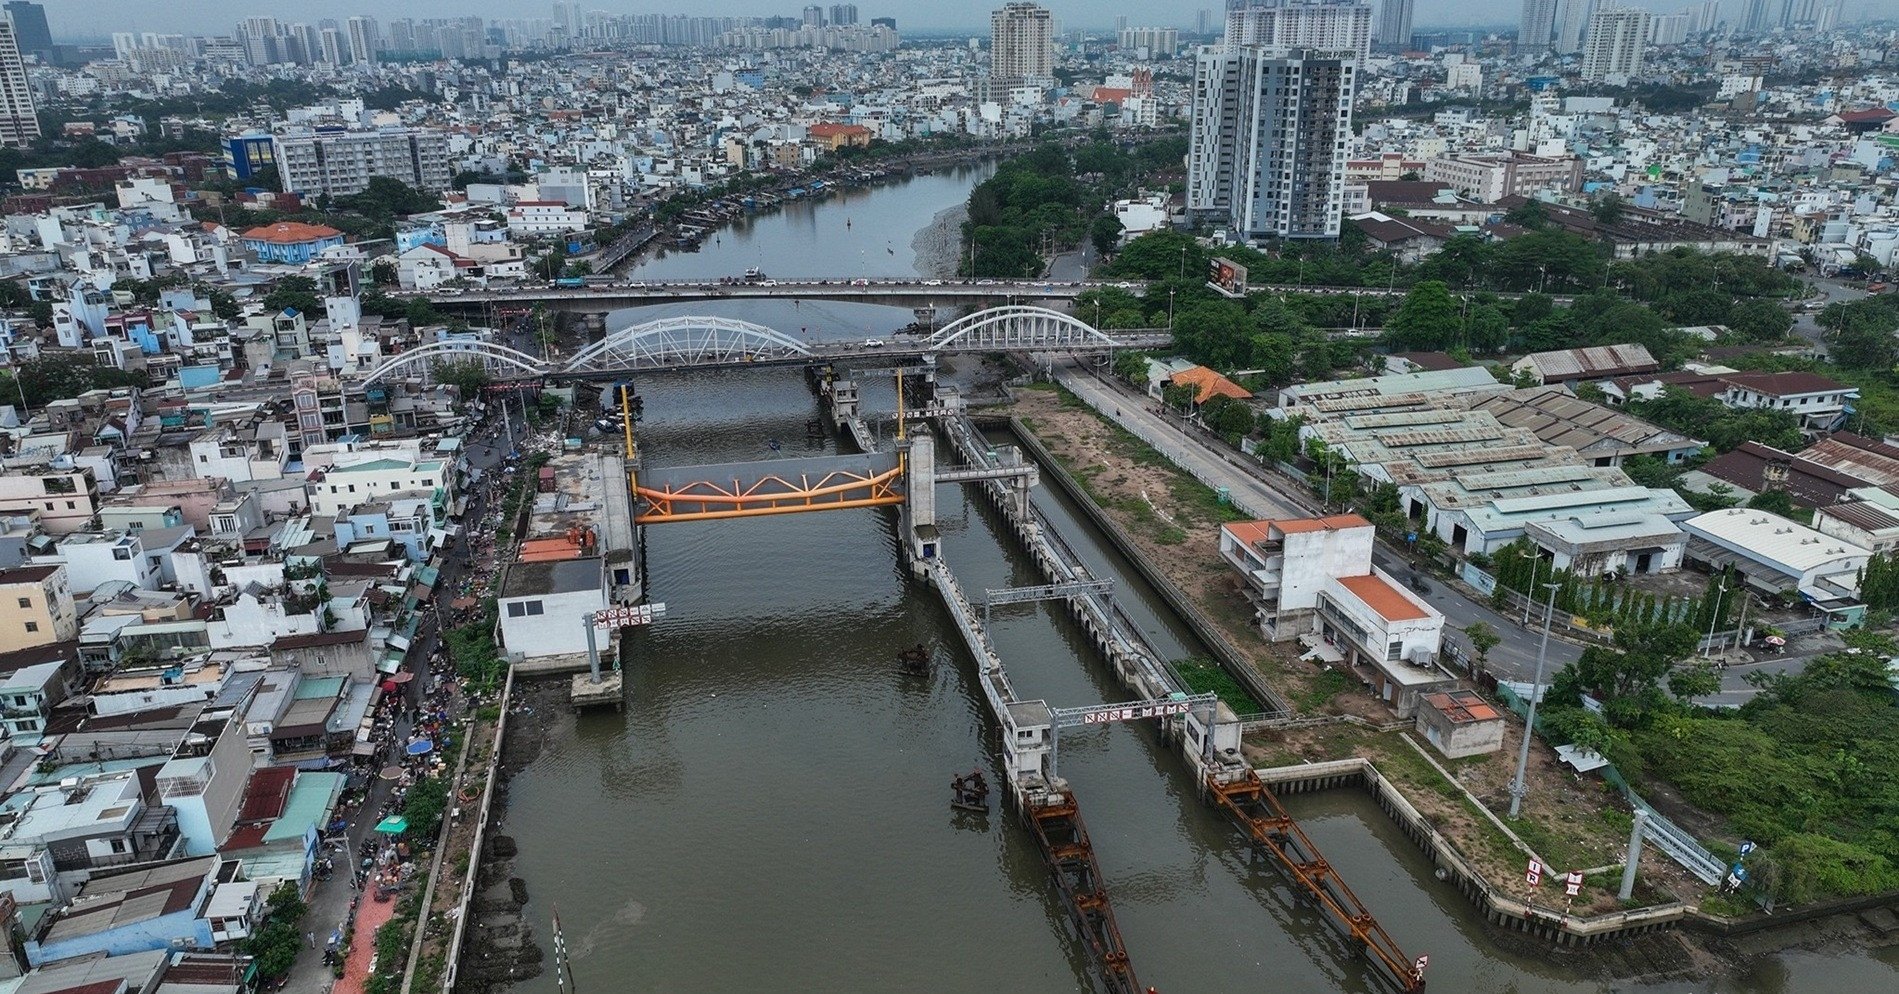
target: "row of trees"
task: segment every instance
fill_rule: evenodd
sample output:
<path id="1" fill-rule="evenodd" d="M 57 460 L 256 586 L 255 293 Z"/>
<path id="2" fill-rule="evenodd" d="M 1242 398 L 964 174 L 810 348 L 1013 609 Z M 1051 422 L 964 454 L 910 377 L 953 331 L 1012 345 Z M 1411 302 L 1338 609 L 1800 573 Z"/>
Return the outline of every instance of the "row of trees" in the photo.
<path id="1" fill-rule="evenodd" d="M 1697 631 L 1726 628 L 1738 613 L 1737 578 L 1726 570 L 1710 578 L 1702 595 L 1695 597 L 1658 597 L 1621 584 L 1618 577 L 1583 577 L 1568 569 L 1553 569 L 1538 557 L 1538 550 L 1526 539 L 1520 538 L 1484 560 L 1497 580 L 1499 606 L 1506 600 L 1500 592 L 1506 589 L 1533 597 L 1535 614 L 1540 614 L 1549 594 L 1543 584 L 1556 583 L 1555 609 L 1561 613 L 1582 618 L 1595 626 L 1619 628 L 1631 624 L 1683 624 Z M 1717 596 L 1717 587 L 1727 593 Z"/>

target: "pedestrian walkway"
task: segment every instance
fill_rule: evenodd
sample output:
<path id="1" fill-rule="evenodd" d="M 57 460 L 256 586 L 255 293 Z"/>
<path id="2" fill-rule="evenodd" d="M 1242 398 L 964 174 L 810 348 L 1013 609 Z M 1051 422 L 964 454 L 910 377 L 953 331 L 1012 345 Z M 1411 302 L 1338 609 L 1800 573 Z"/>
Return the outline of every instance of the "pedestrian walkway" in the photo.
<path id="1" fill-rule="evenodd" d="M 393 916 L 396 905 L 396 897 L 384 902 L 377 902 L 366 894 L 358 912 L 343 975 L 336 981 L 331 994 L 362 994 L 370 974 L 371 965 L 375 955 L 375 932 Z"/>

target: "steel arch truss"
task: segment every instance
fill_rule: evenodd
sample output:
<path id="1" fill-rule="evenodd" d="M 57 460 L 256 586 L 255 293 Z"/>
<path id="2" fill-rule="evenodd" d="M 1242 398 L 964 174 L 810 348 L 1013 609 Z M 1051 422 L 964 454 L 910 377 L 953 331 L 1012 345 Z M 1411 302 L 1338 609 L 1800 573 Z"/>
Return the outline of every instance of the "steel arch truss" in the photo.
<path id="1" fill-rule="evenodd" d="M 752 478 L 709 479 L 634 488 L 637 497 L 645 506 L 634 515 L 636 524 L 737 518 L 900 504 L 906 499 L 901 485 L 903 471 L 900 466 L 877 472 L 839 469 L 815 473 L 764 472 Z"/>
<path id="2" fill-rule="evenodd" d="M 1112 337 L 1074 317 L 1048 308 L 1025 305 L 1008 305 L 986 309 L 956 320 L 938 330 L 927 342 L 929 351 L 964 351 L 1061 350 L 1081 348 L 1113 348 L 1118 344 Z"/>
<path id="3" fill-rule="evenodd" d="M 476 359 L 491 371 L 501 367 L 508 367 L 516 371 L 537 376 L 546 374 L 550 368 L 535 357 L 508 347 L 480 341 L 449 340 L 432 343 L 397 354 L 378 365 L 361 379 L 366 385 L 407 367 L 425 363 L 430 367 L 439 361 Z"/>
<path id="4" fill-rule="evenodd" d="M 648 369 L 785 359 L 812 355 L 803 343 L 772 329 L 747 322 L 718 317 L 684 316 L 656 320 L 624 328 L 576 354 L 563 370 L 568 373 Z"/>

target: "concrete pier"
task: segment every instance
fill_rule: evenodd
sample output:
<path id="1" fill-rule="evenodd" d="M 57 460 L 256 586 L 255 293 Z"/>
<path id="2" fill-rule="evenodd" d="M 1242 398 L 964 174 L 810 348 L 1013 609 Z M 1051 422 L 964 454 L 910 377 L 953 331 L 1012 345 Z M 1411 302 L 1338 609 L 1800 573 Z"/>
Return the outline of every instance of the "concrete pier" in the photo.
<path id="1" fill-rule="evenodd" d="M 571 679 L 570 704 L 577 711 L 589 708 L 610 706 L 618 710 L 624 711 L 623 678 L 620 672 L 603 672 L 596 683 L 590 673 L 575 674 Z"/>

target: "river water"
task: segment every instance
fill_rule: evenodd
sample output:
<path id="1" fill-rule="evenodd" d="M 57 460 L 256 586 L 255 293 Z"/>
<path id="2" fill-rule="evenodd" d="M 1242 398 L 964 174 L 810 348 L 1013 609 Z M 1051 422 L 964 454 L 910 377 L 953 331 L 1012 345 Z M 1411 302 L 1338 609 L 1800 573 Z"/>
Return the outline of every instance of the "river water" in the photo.
<path id="1" fill-rule="evenodd" d="M 933 593 L 903 574 L 892 513 L 853 509 L 734 522 L 668 524 L 647 529 L 650 596 L 669 605 L 665 620 L 630 637 L 627 712 L 551 713 L 545 750 L 512 781 L 505 830 L 522 844 L 515 866 L 532 896 L 527 913 L 544 941 L 556 907 L 564 923 L 578 983 L 592 991 L 1088 991 L 1089 967 L 1072 938 L 1032 839 L 1011 816 L 955 816 L 948 807 L 949 777 L 979 764 L 992 773 L 993 739 L 970 665 Z M 1140 980 L 1165 992 L 1374 990 L 1362 964 L 1290 892 L 1273 866 L 1248 860 L 1238 832 L 1199 800 L 1179 761 L 1146 728 L 1121 724 L 1070 736 L 1061 746 L 1062 771 L 1077 792 Z M 1565 956 L 1508 954 L 1489 940 L 1469 903 L 1430 877 L 1428 863 L 1365 796 L 1351 791 L 1291 798 L 1294 813 L 1407 952 L 1430 954 L 1434 990 L 1583 992 L 1606 989 Z M 796 457 L 818 407 L 796 371 L 762 370 L 647 379 L 642 451 L 653 466 Z M 898 247 L 974 180 L 937 176 L 763 218 L 700 253 L 649 261 L 672 277 L 718 275 L 749 266 L 786 269 L 785 259 L 846 260 L 859 226 L 874 218 Z M 999 610 L 993 635 L 1019 692 L 1060 706 L 1125 699 L 1073 625 L 1051 604 Z M 985 503 L 948 486 L 938 492 L 945 553 L 967 591 L 1042 582 Z M 1891 989 L 1897 976 L 1892 956 L 1797 954 L 1762 960 L 1720 982 L 1619 988 L 1764 994 L 1823 989 Z M 1116 598 L 1168 655 L 1200 652 L 1192 637 L 1057 492 L 1045 487 L 1035 497 L 1100 575 L 1117 577 Z M 774 325 L 816 312 L 811 335 L 857 335 L 905 324 L 909 312 L 878 307 L 731 301 L 685 306 Z M 927 680 L 898 676 L 895 652 L 918 642 L 934 647 L 936 666 Z M 522 994 L 553 994 L 549 972 L 521 986 Z M 621 324 L 679 308 L 623 311 Z M 834 272 L 838 276 L 892 274 L 889 268 Z M 837 235 L 839 211 L 854 219 L 848 235 Z"/>

